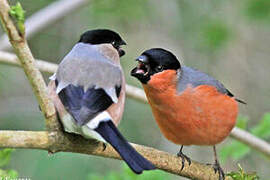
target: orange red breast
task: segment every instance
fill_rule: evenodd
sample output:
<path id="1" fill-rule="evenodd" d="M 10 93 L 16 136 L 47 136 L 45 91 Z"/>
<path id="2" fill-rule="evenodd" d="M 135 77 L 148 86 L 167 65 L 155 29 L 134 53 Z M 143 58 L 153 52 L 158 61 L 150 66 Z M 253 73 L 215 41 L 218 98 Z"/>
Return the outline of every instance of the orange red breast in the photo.
<path id="1" fill-rule="evenodd" d="M 206 85 L 200 85 L 196 87 L 192 87 L 192 85 L 188 85 L 184 91 L 180 92 L 177 91 L 177 82 L 178 84 L 177 73 L 175 70 L 165 70 L 165 71 L 158 73 L 151 77 L 147 84 L 143 84 L 143 86 L 153 113 L 159 127 L 166 138 L 176 144 L 185 145 L 214 145 L 219 143 L 227 137 L 235 124 L 238 112 L 238 105 L 234 98 L 219 92 L 214 86 Z"/>

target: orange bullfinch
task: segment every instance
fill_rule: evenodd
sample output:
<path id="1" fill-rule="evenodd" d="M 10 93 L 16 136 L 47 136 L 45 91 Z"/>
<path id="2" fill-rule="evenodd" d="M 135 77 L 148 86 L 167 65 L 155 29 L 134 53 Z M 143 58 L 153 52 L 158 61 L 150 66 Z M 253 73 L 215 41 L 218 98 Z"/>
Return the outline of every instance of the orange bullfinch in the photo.
<path id="1" fill-rule="evenodd" d="M 151 170 L 156 168 L 132 147 L 121 134 L 116 127 L 119 123 L 122 117 L 125 99 L 125 81 L 120 63 L 120 57 L 126 53 L 120 47 L 126 44 L 116 32 L 105 29 L 89 30 L 82 34 L 79 40 L 71 50 L 64 58 L 59 65 L 57 72 L 50 78 L 49 89 L 49 93 L 54 103 L 65 131 L 69 133 L 79 134 L 88 139 L 94 138 L 111 144 L 114 148 L 133 171 L 139 175 L 144 170 Z"/>
<path id="2" fill-rule="evenodd" d="M 160 48 L 155 48 L 145 51 L 137 58 L 138 64 L 131 72 L 131 75 L 137 78 L 142 84 L 156 121 L 163 135 L 170 141 L 176 144 L 182 145 L 177 155 L 182 158 L 182 164 L 181 171 L 184 167 L 185 158 L 190 163 L 190 159 L 182 153 L 183 145 L 206 145 L 214 147 L 215 159 L 214 168 L 219 174 L 220 179 L 224 179 L 224 173 L 219 164 L 216 154 L 215 145 L 224 140 L 229 134 L 235 124 L 238 112 L 238 106 L 237 102 L 245 103 L 242 100 L 236 99 L 230 91 L 224 87 L 224 85 L 212 77 L 198 70 L 185 66 L 181 66 L 175 55 L 168 51 Z"/>

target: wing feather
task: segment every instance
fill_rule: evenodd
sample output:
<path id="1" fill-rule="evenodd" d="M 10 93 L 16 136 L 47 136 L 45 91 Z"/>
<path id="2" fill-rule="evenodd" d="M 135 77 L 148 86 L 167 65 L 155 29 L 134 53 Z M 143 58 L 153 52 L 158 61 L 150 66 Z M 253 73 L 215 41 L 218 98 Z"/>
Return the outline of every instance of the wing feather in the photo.
<path id="1" fill-rule="evenodd" d="M 120 67 L 114 64 L 108 59 L 102 55 L 94 45 L 86 45 L 82 43 L 77 43 L 74 47 L 66 56 L 60 64 L 55 77 L 56 78 L 57 92 L 61 101 L 67 110 L 73 117 L 78 125 L 84 125 L 92 119 L 99 113 L 105 110 L 114 103 L 117 103 L 119 94 L 119 86 L 121 91 L 122 73 Z"/>
<path id="2" fill-rule="evenodd" d="M 184 66 L 181 68 L 181 72 L 179 72 L 178 83 L 178 92 L 181 92 L 186 89 L 189 84 L 193 86 L 194 87 L 196 87 L 200 85 L 208 85 L 216 87 L 218 91 L 231 97 L 235 97 L 234 96 L 228 89 L 227 90 L 223 84 L 214 78 L 205 73 L 201 72 L 200 71 L 189 67 Z M 241 103 L 246 104 L 245 102 L 236 98 L 235 99 L 235 100 Z"/>

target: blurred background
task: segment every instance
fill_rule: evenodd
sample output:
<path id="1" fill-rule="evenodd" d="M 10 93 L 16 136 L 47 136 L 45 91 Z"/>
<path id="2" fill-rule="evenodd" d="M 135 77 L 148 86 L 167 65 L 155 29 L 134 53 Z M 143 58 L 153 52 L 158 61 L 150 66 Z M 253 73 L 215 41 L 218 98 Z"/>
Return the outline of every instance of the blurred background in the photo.
<path id="1" fill-rule="evenodd" d="M 30 47 L 35 58 L 58 63 L 79 39 L 80 34 L 87 30 L 97 28 L 108 28 L 117 31 L 128 44 L 124 49 L 128 52 L 121 60 L 126 75 L 127 83 L 140 87 L 140 83 L 129 75 L 130 71 L 136 64 L 134 60 L 142 51 L 154 47 L 161 47 L 172 51 L 184 65 L 194 67 L 210 74 L 221 81 L 238 98 L 246 101 L 249 105 L 240 105 L 240 112 L 238 126 L 248 130 L 260 137 L 270 141 L 270 114 L 270 88 L 270 4 L 270 0 L 222 1 L 216 1 L 176 0 L 165 1 L 161 0 L 93 0 L 49 26 L 29 39 Z M 10 163 L 3 168 L 16 170 L 20 177 L 43 180 L 48 179 L 101 179 L 111 172 L 120 173 L 124 170 L 120 161 L 85 155 L 70 153 L 58 153 L 50 156 L 46 151 L 17 149 L 12 154 Z M 45 130 L 44 118 L 39 110 L 38 105 L 27 80 L 22 70 L 18 68 L 0 64 L 0 129 L 9 130 Z M 179 147 L 167 141 L 161 134 L 152 116 L 149 106 L 140 102 L 127 98 L 124 116 L 119 128 L 125 137 L 132 142 L 157 148 L 175 154 L 179 151 Z M 256 171 L 262 179 L 270 179 L 270 160 L 261 154 L 228 137 L 218 148 L 220 158 L 225 171 L 234 171 L 238 169 L 238 162 L 247 171 Z M 207 163 L 213 163 L 213 153 L 211 147 L 204 147 L 193 146 L 184 148 L 184 153 L 196 161 Z M 53 0 L 20 0 L 27 17 L 54 2 Z M 185 179 L 167 174 L 163 174 L 164 179 Z M 46 81 L 50 75 L 45 73 Z M 0 35 L 5 34 L 1 28 Z M 147 179 L 158 179 L 153 176 Z M 10 3 L 18 2 L 14 0 Z"/>

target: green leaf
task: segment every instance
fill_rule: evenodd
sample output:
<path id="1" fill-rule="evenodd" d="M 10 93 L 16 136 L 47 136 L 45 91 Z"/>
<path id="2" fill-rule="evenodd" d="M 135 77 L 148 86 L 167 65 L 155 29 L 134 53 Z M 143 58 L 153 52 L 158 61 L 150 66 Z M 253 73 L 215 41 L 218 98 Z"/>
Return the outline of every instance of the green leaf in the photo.
<path id="1" fill-rule="evenodd" d="M 231 172 L 226 175 L 232 177 L 233 180 L 259 180 L 259 177 L 255 174 L 257 173 L 245 173 L 241 166 L 239 165 L 241 164 L 238 164 L 239 168 L 240 169 L 236 172 Z"/>
<path id="2" fill-rule="evenodd" d="M 15 6 L 11 6 L 11 8 L 9 12 L 10 15 L 16 20 L 17 24 L 16 24 L 18 29 L 21 34 L 24 34 L 25 32 L 24 21 L 25 23 L 25 12 L 22 7 L 20 3 L 18 1 Z"/>
<path id="3" fill-rule="evenodd" d="M 7 148 L 0 151 L 0 167 L 2 167 L 8 164 L 9 163 L 11 154 L 14 150 L 12 149 Z"/>
<path id="4" fill-rule="evenodd" d="M 25 12 L 22 7 L 20 3 L 21 2 L 16 2 L 18 3 L 14 6 L 11 6 L 10 12 L 9 13 L 18 20 L 23 22 L 25 21 L 25 17 L 24 16 Z"/>

